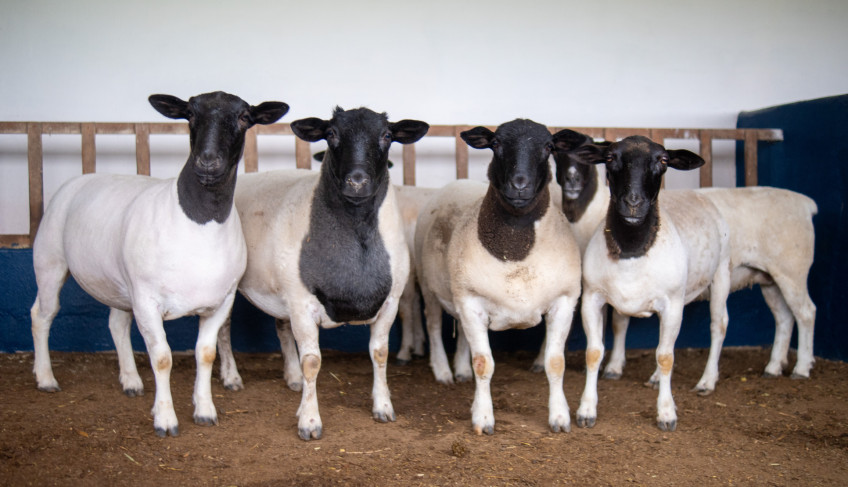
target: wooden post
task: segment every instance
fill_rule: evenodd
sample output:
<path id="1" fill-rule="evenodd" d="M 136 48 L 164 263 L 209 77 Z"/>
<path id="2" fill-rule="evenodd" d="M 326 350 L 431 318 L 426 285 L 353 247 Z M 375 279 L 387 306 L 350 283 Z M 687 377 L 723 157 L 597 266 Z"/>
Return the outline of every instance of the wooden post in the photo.
<path id="1" fill-rule="evenodd" d="M 756 130 L 747 130 L 745 134 L 744 145 L 745 186 L 758 186 L 758 171 L 757 150 L 758 138 Z"/>
<path id="2" fill-rule="evenodd" d="M 415 144 L 407 144 L 402 146 L 403 150 L 402 154 L 403 160 L 403 185 L 415 186 L 415 173 L 416 161 Z"/>
<path id="3" fill-rule="evenodd" d="M 27 143 L 29 183 L 29 211 L 30 215 L 29 236 L 29 245 L 31 246 L 34 240 L 37 230 L 39 224 L 43 214 L 44 205 L 43 198 L 43 159 L 42 126 L 40 123 L 30 123 L 27 127 L 28 142 Z"/>
<path id="4" fill-rule="evenodd" d="M 707 131 L 701 131 L 700 136 L 700 155 L 705 160 L 705 164 L 700 169 L 700 187 L 710 187 L 713 185 L 712 168 L 712 139 Z"/>
<path id="5" fill-rule="evenodd" d="M 469 172 L 468 147 L 464 140 L 463 141 L 459 134 L 467 128 L 464 126 L 456 126 L 454 132 L 456 147 L 456 175 L 457 179 L 467 179 Z"/>
<path id="6" fill-rule="evenodd" d="M 247 131 L 245 135 L 244 156 L 243 155 L 244 163 L 244 169 L 246 173 L 258 172 L 258 149 L 257 130 L 255 126 Z"/>
<path id="7" fill-rule="evenodd" d="M 81 123 L 81 145 L 82 167 L 82 173 L 85 174 L 96 173 L 96 151 L 95 134 L 96 128 L 94 123 Z"/>
<path id="8" fill-rule="evenodd" d="M 149 125 L 146 123 L 135 123 L 136 143 L 136 152 L 137 174 L 149 176 L 150 174 L 150 157 L 149 134 Z"/>
<path id="9" fill-rule="evenodd" d="M 310 147 L 310 143 L 299 138 L 295 138 L 295 146 L 296 168 L 311 169 L 312 165 L 311 160 Z"/>

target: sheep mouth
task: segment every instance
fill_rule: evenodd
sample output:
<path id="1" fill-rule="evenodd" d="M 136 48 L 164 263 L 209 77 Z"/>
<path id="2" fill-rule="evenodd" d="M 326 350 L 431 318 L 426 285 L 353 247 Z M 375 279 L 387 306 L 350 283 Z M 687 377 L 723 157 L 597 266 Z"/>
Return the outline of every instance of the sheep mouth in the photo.
<path id="1" fill-rule="evenodd" d="M 570 200 L 574 200 L 578 199 L 581 193 L 583 188 L 582 187 L 567 187 L 563 188 L 563 194 L 565 198 Z"/>

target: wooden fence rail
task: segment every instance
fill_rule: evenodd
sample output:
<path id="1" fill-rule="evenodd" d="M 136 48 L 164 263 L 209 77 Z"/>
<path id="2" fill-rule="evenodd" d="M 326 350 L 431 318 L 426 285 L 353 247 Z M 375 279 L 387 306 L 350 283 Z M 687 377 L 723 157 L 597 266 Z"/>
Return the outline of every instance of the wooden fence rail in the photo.
<path id="1" fill-rule="evenodd" d="M 22 134 L 27 136 L 27 144 L 29 207 L 29 234 L 0 234 L 0 248 L 31 246 L 44 209 L 43 182 L 43 134 L 79 134 L 81 138 L 81 161 L 83 174 L 96 172 L 96 135 L 135 135 L 137 175 L 150 175 L 150 135 L 175 134 L 188 134 L 187 123 L 172 122 L 152 123 L 114 122 L 106 123 L 84 122 L 0 122 L 0 134 Z M 663 144 L 666 139 L 686 139 L 699 141 L 700 154 L 707 162 L 700 170 L 700 186 L 705 187 L 712 186 L 712 140 L 735 140 L 744 142 L 745 186 L 757 185 L 757 141 L 783 141 L 782 131 L 778 129 L 686 129 L 664 128 L 568 127 L 598 139 L 613 141 L 631 135 L 643 135 Z M 258 125 L 247 131 L 243 161 L 245 172 L 258 172 L 258 136 L 290 136 L 294 139 L 296 167 L 310 169 L 312 164 L 310 144 L 294 136 L 288 123 L 279 123 L 268 125 Z M 432 125 L 426 137 L 455 137 L 456 179 L 468 178 L 468 147 L 460 137 L 461 132 L 473 127 L 469 125 Z M 416 156 L 414 144 L 403 146 L 403 185 L 415 185 Z M 563 127 L 551 127 L 553 133 Z"/>

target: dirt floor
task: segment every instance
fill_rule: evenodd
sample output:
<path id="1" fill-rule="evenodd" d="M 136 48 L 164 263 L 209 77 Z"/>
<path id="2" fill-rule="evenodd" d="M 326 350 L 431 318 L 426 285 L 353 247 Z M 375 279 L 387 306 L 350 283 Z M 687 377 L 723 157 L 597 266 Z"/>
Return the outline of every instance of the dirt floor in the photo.
<path id="1" fill-rule="evenodd" d="M 382 425 L 371 420 L 371 364 L 366 354 L 325 353 L 317 387 L 325 437 L 308 443 L 297 438 L 295 414 L 301 395 L 285 388 L 280 355 L 236 355 L 246 389 L 239 392 L 225 391 L 214 378 L 213 392 L 220 419 L 218 426 L 202 427 L 192 423 L 193 356 L 177 355 L 171 381 L 181 436 L 161 439 L 154 434 L 150 412 L 154 396 L 152 374 L 143 354 L 136 356 L 148 393 L 131 399 L 121 393 L 115 354 L 53 353 L 54 370 L 63 390 L 52 394 L 37 391 L 32 373 L 32 353 L 0 354 L 0 482 L 4 485 L 486 485 L 848 485 L 848 364 L 818 359 L 810 381 L 760 378 L 768 353 L 759 349 L 725 349 L 721 362 L 721 379 L 715 393 L 703 398 L 688 390 L 697 382 L 706 358 L 705 350 L 678 350 L 672 383 L 680 421 L 676 432 L 664 433 L 655 427 L 656 391 L 642 385 L 655 367 L 652 351 L 630 351 L 623 379 L 599 382 L 599 417 L 594 429 L 577 429 L 573 419 L 583 387 L 583 353 L 568 353 L 565 386 L 574 428 L 568 434 L 552 434 L 547 429 L 547 383 L 544 375 L 530 373 L 531 353 L 495 354 L 496 369 L 492 388 L 497 430 L 493 436 L 475 436 L 469 422 L 474 383 L 445 386 L 436 384 L 425 359 L 405 367 L 390 365 L 389 381 L 398 422 Z"/>

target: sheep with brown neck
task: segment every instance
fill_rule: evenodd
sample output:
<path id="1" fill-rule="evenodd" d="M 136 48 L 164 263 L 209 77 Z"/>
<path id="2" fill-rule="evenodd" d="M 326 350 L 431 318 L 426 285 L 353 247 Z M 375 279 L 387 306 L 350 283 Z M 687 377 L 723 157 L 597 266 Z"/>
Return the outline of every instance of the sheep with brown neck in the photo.
<path id="1" fill-rule="evenodd" d="M 726 329 L 728 321 L 726 299 L 730 289 L 730 255 L 728 226 L 714 205 L 707 199 L 690 191 L 678 198 L 660 192 L 662 177 L 668 167 L 683 170 L 695 169 L 705 162 L 696 154 L 683 150 L 669 150 L 645 137 L 631 136 L 604 148 L 596 147 L 597 156 L 586 158 L 587 162 L 606 164 L 610 198 L 606 220 L 595 232 L 585 251 L 583 265 L 583 289 L 581 313 L 587 338 L 586 360 L 587 370 L 586 384 L 577 413 L 577 424 L 582 427 L 594 426 L 597 415 L 597 378 L 604 349 L 602 309 L 608 303 L 622 315 L 644 317 L 657 313 L 660 321 L 659 343 L 656 351 L 659 391 L 657 402 L 657 425 L 661 430 L 672 431 L 676 428 L 677 416 L 670 385 L 674 356 L 674 344 L 680 329 L 684 305 L 709 291 L 712 328 Z"/>
<path id="2" fill-rule="evenodd" d="M 552 136 L 546 127 L 529 120 L 518 119 L 502 125 L 494 132 L 479 126 L 460 135 L 473 148 L 493 150 L 493 157 L 488 170 L 489 184 L 459 180 L 444 187 L 420 213 L 415 239 L 418 276 L 421 286 L 431 352 L 431 365 L 438 381 L 449 384 L 452 380 L 441 340 L 441 312 L 442 308 L 460 321 L 472 358 L 457 365 L 470 363 L 477 383 L 472 409 L 472 427 L 478 434 L 495 432 L 490 386 L 495 367 L 486 332 L 535 326 L 545 317 L 548 339 L 545 355 L 545 368 L 549 384 L 549 426 L 553 432 L 570 431 L 569 411 L 563 390 L 564 347 L 580 288 L 580 256 L 563 213 L 552 210 L 548 187 L 551 177 L 548 159 L 560 135 Z"/>

